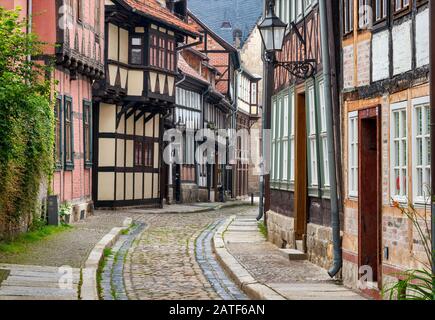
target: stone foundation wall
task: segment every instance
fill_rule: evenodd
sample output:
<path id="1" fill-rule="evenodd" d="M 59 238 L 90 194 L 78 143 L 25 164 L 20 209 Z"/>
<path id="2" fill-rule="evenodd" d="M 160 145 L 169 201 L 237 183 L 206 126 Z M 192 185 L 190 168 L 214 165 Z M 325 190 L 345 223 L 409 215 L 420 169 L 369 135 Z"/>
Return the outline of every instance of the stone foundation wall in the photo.
<path id="1" fill-rule="evenodd" d="M 309 223 L 307 226 L 307 241 L 306 245 L 307 249 L 307 253 L 310 261 L 319 266 L 323 268 L 327 269 L 331 267 L 333 262 L 333 251 L 332 232 L 332 228 L 328 227 L 321 226 L 316 224 Z"/>
<path id="2" fill-rule="evenodd" d="M 184 203 L 194 203 L 198 202 L 198 186 L 195 184 L 182 184 L 181 187 L 181 202 Z"/>
<path id="3" fill-rule="evenodd" d="M 198 188 L 198 201 L 201 202 L 208 202 L 208 189 Z"/>
<path id="4" fill-rule="evenodd" d="M 347 287 L 356 290 L 358 289 L 358 265 L 349 261 L 345 260 L 343 260 L 343 264 L 341 273 L 342 273 L 343 284 Z"/>
<path id="5" fill-rule="evenodd" d="M 296 247 L 295 244 L 294 219 L 280 214 L 270 210 L 267 214 L 267 220 L 268 240 L 276 245 L 281 248 L 290 248 L 294 249 Z"/>

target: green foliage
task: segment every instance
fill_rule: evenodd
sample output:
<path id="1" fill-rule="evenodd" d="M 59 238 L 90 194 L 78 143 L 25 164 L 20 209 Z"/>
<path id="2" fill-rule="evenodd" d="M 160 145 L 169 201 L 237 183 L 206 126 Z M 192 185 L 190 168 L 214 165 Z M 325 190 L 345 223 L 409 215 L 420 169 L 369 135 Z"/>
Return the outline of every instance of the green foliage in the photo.
<path id="1" fill-rule="evenodd" d="M 262 222 L 258 222 L 258 226 L 259 230 L 263 236 L 263 237 L 267 239 L 268 235 L 268 231 L 266 225 Z"/>
<path id="2" fill-rule="evenodd" d="M 393 201 L 394 206 L 400 210 L 402 214 L 410 220 L 418 234 L 421 243 L 424 249 L 427 261 L 420 261 L 424 268 L 416 270 L 409 270 L 395 275 L 399 280 L 396 282 L 386 286 L 383 288 L 382 293 L 383 297 L 391 300 L 395 299 L 402 300 L 435 300 L 435 277 L 432 273 L 433 254 L 435 256 L 435 251 L 432 247 L 431 241 L 430 222 L 426 215 L 427 211 L 426 209 L 424 213 L 419 213 L 411 203 L 406 207 L 401 206 L 398 202 Z"/>
<path id="3" fill-rule="evenodd" d="M 0 157 L 0 228 L 0 233 L 9 238 L 13 236 L 21 229 L 20 224 L 30 224 L 33 217 L 37 216 L 39 191 L 43 179 L 50 179 L 53 169 L 54 121 L 53 108 L 50 101 L 50 81 L 47 76 L 51 70 L 50 66 L 40 64 L 30 59 L 41 54 L 43 43 L 39 42 L 34 34 L 26 34 L 26 21 L 19 21 L 19 11 L 8 11 L 0 6 Z"/>
<path id="4" fill-rule="evenodd" d="M 13 241 L 0 241 L 0 253 L 11 254 L 17 254 L 25 252 L 30 244 L 46 239 L 46 238 L 59 233 L 70 230 L 73 227 L 67 226 L 59 226 L 61 227 L 53 226 L 45 226 L 40 229 L 23 234 L 19 236 Z"/>

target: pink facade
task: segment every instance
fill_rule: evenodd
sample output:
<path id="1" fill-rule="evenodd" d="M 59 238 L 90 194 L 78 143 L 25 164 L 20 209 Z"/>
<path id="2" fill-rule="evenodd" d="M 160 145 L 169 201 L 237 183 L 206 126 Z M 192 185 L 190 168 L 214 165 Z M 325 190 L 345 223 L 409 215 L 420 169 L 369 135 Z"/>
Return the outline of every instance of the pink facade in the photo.
<path id="1" fill-rule="evenodd" d="M 51 188 L 53 193 L 59 196 L 60 203 L 68 202 L 73 205 L 73 219 L 83 218 L 92 208 L 91 204 L 92 196 L 92 88 L 94 81 L 104 77 L 104 0 L 0 0 L 0 5 L 9 10 L 21 6 L 23 18 L 32 10 L 32 31 L 38 35 L 39 39 L 47 44 L 44 50 L 45 55 L 43 59 L 54 58 L 56 62 L 55 69 L 52 75 L 57 82 L 53 90 L 53 99 L 58 99 L 55 109 L 55 115 L 57 120 L 56 141 L 56 170 L 54 174 Z"/>

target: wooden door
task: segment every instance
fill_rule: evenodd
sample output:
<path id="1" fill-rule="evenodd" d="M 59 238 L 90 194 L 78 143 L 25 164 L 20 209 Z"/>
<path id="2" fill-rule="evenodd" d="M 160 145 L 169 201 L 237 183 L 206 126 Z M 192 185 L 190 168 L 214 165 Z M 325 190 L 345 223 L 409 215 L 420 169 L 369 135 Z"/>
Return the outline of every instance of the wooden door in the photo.
<path id="1" fill-rule="evenodd" d="M 294 193 L 295 201 L 295 232 L 296 240 L 303 240 L 307 227 L 307 144 L 306 121 L 306 104 L 305 93 L 301 92 L 296 95 L 295 122 L 295 138 L 296 142 L 295 149 L 295 195 Z"/>
<path id="2" fill-rule="evenodd" d="M 359 207 L 359 266 L 370 266 L 373 271 L 373 282 L 377 282 L 380 286 L 381 244 L 381 181 L 380 177 L 381 173 L 381 143 L 379 106 L 374 108 L 366 109 L 359 112 Z"/>

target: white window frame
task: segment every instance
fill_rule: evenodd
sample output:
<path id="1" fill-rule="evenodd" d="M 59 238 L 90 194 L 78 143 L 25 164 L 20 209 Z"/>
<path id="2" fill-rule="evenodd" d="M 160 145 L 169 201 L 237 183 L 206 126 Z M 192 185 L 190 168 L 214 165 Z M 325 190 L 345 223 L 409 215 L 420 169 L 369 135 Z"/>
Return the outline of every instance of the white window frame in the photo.
<path id="1" fill-rule="evenodd" d="M 350 198 L 354 198 L 358 197 L 359 183 L 359 124 L 358 111 L 348 112 L 348 177 L 348 195 Z"/>
<path id="2" fill-rule="evenodd" d="M 325 91 L 324 81 L 323 79 L 319 81 L 318 89 L 319 87 L 319 103 L 321 119 L 320 132 L 320 138 L 322 147 L 323 173 L 324 177 L 323 186 L 325 189 L 330 188 L 329 160 L 328 153 L 328 142 L 327 129 L 326 114 Z"/>
<path id="3" fill-rule="evenodd" d="M 430 98 L 427 96 L 425 97 L 416 98 L 412 100 L 412 142 L 411 146 L 412 150 L 412 164 L 413 198 L 414 204 L 419 204 L 426 205 L 430 203 L 430 194 L 426 194 L 429 189 L 426 187 L 430 185 L 431 180 L 430 169 L 431 171 L 430 162 L 430 158 L 429 160 L 426 153 L 422 155 L 423 162 L 421 165 L 417 165 L 418 161 L 418 152 L 417 139 L 422 139 L 422 145 L 423 152 L 430 149 L 430 119 L 427 113 L 430 113 Z M 420 135 L 417 134 L 417 109 L 422 107 L 423 111 L 422 118 L 423 122 L 422 125 L 424 131 L 427 126 L 429 131 Z M 417 176 L 418 174 L 418 170 L 423 170 L 422 189 L 423 195 L 418 195 L 419 183 Z M 425 170 L 429 170 L 429 176 L 425 178 Z M 427 112 L 423 112 L 425 108 Z"/>
<path id="4" fill-rule="evenodd" d="M 290 129 L 289 143 L 290 153 L 290 183 L 294 183 L 295 179 L 295 94 L 293 90 L 290 95 L 289 103 L 291 104 L 289 105 L 290 111 L 290 124 L 291 122 Z"/>
<path id="5" fill-rule="evenodd" d="M 308 88 L 308 104 L 309 122 L 308 120 L 309 126 L 309 136 L 308 136 L 310 152 L 310 167 L 309 165 L 310 173 L 310 187 L 318 187 L 319 183 L 318 170 L 317 139 L 316 120 L 316 112 L 315 107 L 316 109 L 315 92 L 315 85 L 311 84 Z"/>
<path id="6" fill-rule="evenodd" d="M 390 159 L 390 195 L 393 200 L 402 203 L 407 203 L 408 199 L 409 186 L 408 171 L 408 140 L 409 134 L 407 124 L 408 126 L 408 101 L 404 101 L 392 104 L 391 103 L 390 124 L 390 152 L 391 150 Z M 406 181 L 406 191 L 402 192 L 402 187 L 400 194 L 396 194 L 396 184 L 395 171 L 399 169 L 399 178 L 402 185 L 405 177 Z M 395 137 L 395 114 L 399 112 L 399 137 Z M 399 163 L 396 167 L 396 153 L 395 142 L 399 142 Z M 405 113 L 406 120 L 404 122 L 402 117 L 404 111 Z M 404 143 L 406 144 L 406 148 L 402 154 L 403 144 Z M 406 127 L 400 127 L 404 123 Z M 405 171 L 405 174 L 402 172 Z"/>
<path id="7" fill-rule="evenodd" d="M 282 135 L 282 151 L 283 155 L 282 159 L 282 173 L 281 180 L 284 182 L 288 182 L 289 162 L 289 151 L 288 147 L 289 141 L 289 98 L 288 93 L 282 97 L 282 104 L 283 112 L 282 123 L 283 121 L 282 128 L 283 126 Z"/>

